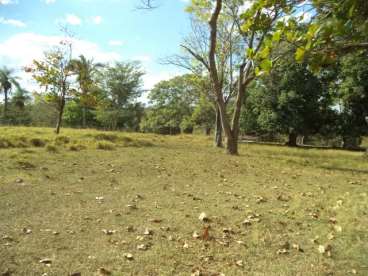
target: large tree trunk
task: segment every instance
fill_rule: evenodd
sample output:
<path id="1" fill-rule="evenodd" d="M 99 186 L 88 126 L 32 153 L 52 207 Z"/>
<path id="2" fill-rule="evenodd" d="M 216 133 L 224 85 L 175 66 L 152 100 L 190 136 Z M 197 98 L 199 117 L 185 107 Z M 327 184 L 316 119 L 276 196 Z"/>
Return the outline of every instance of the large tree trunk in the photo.
<path id="1" fill-rule="evenodd" d="M 215 133 L 215 140 L 214 138 L 215 147 L 219 147 L 221 148 L 223 147 L 222 136 L 222 130 L 221 117 L 218 106 L 217 108 L 216 106 L 216 116 Z"/>
<path id="2" fill-rule="evenodd" d="M 298 135 L 297 134 L 295 131 L 291 131 L 289 134 L 288 139 L 287 146 L 292 147 L 297 147 L 297 139 Z"/>
<path id="3" fill-rule="evenodd" d="M 238 153 L 238 137 L 235 137 L 231 136 L 226 138 L 226 152 L 229 154 L 233 155 L 237 155 Z"/>

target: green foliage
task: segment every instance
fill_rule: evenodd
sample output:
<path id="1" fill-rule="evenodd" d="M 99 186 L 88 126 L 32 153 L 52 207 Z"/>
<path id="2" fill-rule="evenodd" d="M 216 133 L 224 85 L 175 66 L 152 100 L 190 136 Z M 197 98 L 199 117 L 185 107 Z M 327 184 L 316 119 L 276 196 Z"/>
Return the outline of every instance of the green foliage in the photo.
<path id="1" fill-rule="evenodd" d="M 358 137 L 362 135 L 366 135 L 368 132 L 368 126 L 365 117 L 368 116 L 368 69 L 367 54 L 350 54 L 343 58 L 341 62 L 339 77 L 338 95 L 338 99 L 340 99 L 341 113 L 340 129 L 339 130 L 341 135 L 344 136 Z"/>
<path id="2" fill-rule="evenodd" d="M 54 126 L 57 116 L 58 112 L 57 109 L 57 105 L 55 102 L 51 102 L 47 101 L 43 95 L 35 93 L 36 94 L 33 94 L 34 99 L 33 104 L 29 107 L 30 111 L 31 124 L 35 126 L 45 126 L 49 127 Z"/>
<path id="3" fill-rule="evenodd" d="M 283 133 L 288 134 L 292 132 L 305 135 L 318 132 L 322 124 L 326 112 L 324 104 L 323 98 L 327 96 L 323 89 L 321 81 L 308 70 L 306 64 L 297 64 L 290 59 L 285 61 L 280 65 L 268 76 L 263 77 L 256 85 L 250 89 L 249 95 L 246 101 L 246 108 L 242 116 L 242 129 L 247 132 L 265 133 L 270 134 Z"/>
<path id="4" fill-rule="evenodd" d="M 216 116 L 215 111 L 214 104 L 210 102 L 206 96 L 205 95 L 201 95 L 198 103 L 195 107 L 192 114 L 191 119 L 194 125 L 199 126 L 200 126 L 206 129 L 210 129 L 213 128 Z"/>
<path id="5" fill-rule="evenodd" d="M 191 116 L 195 106 L 202 91 L 201 81 L 198 77 L 188 74 L 187 75 L 179 76 L 167 81 L 162 81 L 156 85 L 150 92 L 148 97 L 151 105 L 144 118 L 141 124 L 141 128 L 143 131 L 147 131 L 170 134 L 176 134 L 180 132 L 180 130 L 192 132 L 193 126 L 191 120 Z"/>
<path id="6" fill-rule="evenodd" d="M 129 63 L 117 63 L 113 66 L 106 67 L 104 72 L 100 77 L 101 93 L 96 111 L 96 121 L 104 128 L 113 130 L 118 128 L 123 129 L 127 129 L 138 130 L 141 117 L 143 116 L 143 109 L 142 105 L 136 102 L 137 98 L 141 96 L 142 92 L 142 78 L 144 74 L 139 63 L 133 62 Z"/>

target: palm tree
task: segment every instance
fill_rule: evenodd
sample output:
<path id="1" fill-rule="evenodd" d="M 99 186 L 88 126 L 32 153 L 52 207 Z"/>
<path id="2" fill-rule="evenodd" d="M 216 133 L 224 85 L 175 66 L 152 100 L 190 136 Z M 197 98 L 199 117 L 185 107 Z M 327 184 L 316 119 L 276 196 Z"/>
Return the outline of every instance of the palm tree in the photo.
<path id="1" fill-rule="evenodd" d="M 99 68 L 103 67 L 103 65 L 99 63 L 94 63 L 92 59 L 86 59 L 85 55 L 80 55 L 78 59 L 73 59 L 70 64 L 72 71 L 76 74 L 81 94 L 80 99 L 81 104 L 82 108 L 82 127 L 85 128 L 86 126 L 86 109 L 92 105 L 93 100 L 93 96 L 92 94 L 96 87 L 95 80 L 94 78 Z"/>
<path id="2" fill-rule="evenodd" d="M 11 103 L 21 110 L 24 110 L 26 103 L 27 102 L 31 100 L 31 98 L 28 91 L 19 87 L 17 87 L 17 89 L 15 93 L 13 95 L 11 101 Z"/>
<path id="3" fill-rule="evenodd" d="M 21 88 L 20 87 L 17 81 L 17 77 L 12 76 L 12 75 L 14 71 L 13 70 L 6 67 L 4 67 L 0 69 L 0 89 L 4 94 L 4 102 L 3 117 L 5 118 L 7 117 L 8 105 L 8 97 L 11 91 L 13 86 L 16 86 L 17 88 Z"/>

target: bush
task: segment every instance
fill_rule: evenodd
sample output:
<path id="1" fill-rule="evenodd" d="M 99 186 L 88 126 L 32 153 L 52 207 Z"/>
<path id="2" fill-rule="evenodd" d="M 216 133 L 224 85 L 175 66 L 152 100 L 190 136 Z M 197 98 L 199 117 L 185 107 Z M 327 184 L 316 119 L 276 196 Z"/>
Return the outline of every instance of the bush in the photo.
<path id="1" fill-rule="evenodd" d="M 44 147 L 46 144 L 47 143 L 43 140 L 39 138 L 32 138 L 30 141 L 31 145 L 35 147 Z"/>
<path id="2" fill-rule="evenodd" d="M 58 148 L 54 145 L 47 145 L 46 150 L 47 152 L 54 153 L 58 153 Z"/>
<path id="3" fill-rule="evenodd" d="M 98 142 L 97 145 L 97 149 L 106 150 L 115 150 L 115 144 L 107 141 L 100 141 L 102 142 Z"/>

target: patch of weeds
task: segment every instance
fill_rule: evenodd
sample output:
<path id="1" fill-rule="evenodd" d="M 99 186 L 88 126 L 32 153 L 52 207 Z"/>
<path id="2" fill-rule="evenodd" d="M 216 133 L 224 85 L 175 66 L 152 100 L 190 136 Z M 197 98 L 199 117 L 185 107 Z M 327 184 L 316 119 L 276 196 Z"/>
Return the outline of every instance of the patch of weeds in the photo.
<path id="1" fill-rule="evenodd" d="M 64 145 L 70 143 L 70 139 L 71 141 L 70 137 L 64 136 L 57 136 L 54 140 L 55 144 L 58 145 Z"/>
<path id="2" fill-rule="evenodd" d="M 116 142 L 114 141 L 118 140 L 118 136 L 114 134 L 101 133 L 99 134 L 98 134 L 94 136 L 95 140 L 100 141 L 105 141 Z"/>
<path id="3" fill-rule="evenodd" d="M 70 145 L 69 148 L 70 151 L 78 151 L 86 149 L 86 146 L 79 144 L 72 144 L 74 145 Z"/>
<path id="4" fill-rule="evenodd" d="M 52 144 L 46 146 L 46 151 L 50 153 L 57 153 L 59 152 L 57 147 L 54 145 L 50 145 Z"/>
<path id="5" fill-rule="evenodd" d="M 27 170 L 29 169 L 33 169 L 37 167 L 36 166 L 30 162 L 25 160 L 19 160 L 16 162 L 19 168 Z"/>
<path id="6" fill-rule="evenodd" d="M 149 147 L 153 146 L 153 144 L 147 141 L 145 141 L 134 139 L 127 137 L 122 137 L 121 140 L 123 142 L 123 146 L 128 147 Z"/>
<path id="7" fill-rule="evenodd" d="M 11 142 L 7 139 L 6 138 L 0 137 L 0 148 L 9 148 L 13 146 Z"/>
<path id="8" fill-rule="evenodd" d="M 101 141 L 97 143 L 96 147 L 97 149 L 106 150 L 115 150 L 115 144 L 108 141 Z"/>
<path id="9" fill-rule="evenodd" d="M 121 140 L 122 142 L 128 144 L 133 142 L 134 140 L 132 138 L 128 137 L 122 137 Z"/>
<path id="10" fill-rule="evenodd" d="M 29 149 L 25 149 L 20 152 L 22 154 L 34 154 L 36 151 Z"/>
<path id="11" fill-rule="evenodd" d="M 30 141 L 31 145 L 35 147 L 44 147 L 46 145 L 46 141 L 42 139 L 38 138 L 32 138 Z"/>

